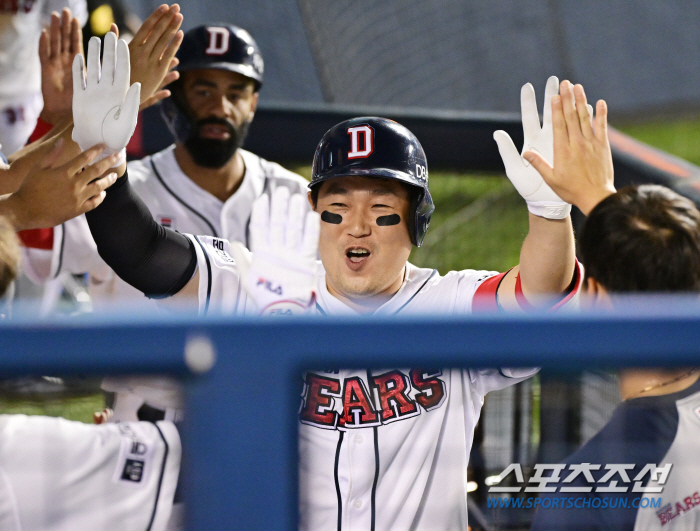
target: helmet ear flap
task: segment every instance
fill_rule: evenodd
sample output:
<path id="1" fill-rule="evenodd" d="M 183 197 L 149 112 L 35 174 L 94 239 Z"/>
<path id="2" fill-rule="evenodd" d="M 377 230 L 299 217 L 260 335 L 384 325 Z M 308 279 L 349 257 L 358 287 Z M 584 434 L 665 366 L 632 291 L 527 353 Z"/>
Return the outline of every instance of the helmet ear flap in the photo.
<path id="1" fill-rule="evenodd" d="M 421 247 L 430 223 L 432 214 L 435 208 L 432 198 L 428 189 L 419 189 L 418 193 L 412 194 L 409 218 L 409 227 L 411 230 L 411 242 L 417 247 Z"/>

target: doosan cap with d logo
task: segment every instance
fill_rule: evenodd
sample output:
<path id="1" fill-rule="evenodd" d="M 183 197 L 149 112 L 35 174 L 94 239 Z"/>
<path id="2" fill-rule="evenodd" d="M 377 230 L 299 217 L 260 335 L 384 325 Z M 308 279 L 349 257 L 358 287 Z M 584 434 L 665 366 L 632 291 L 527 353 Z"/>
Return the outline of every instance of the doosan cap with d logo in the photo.
<path id="1" fill-rule="evenodd" d="M 377 177 L 397 180 L 407 184 L 412 191 L 410 214 L 408 225 L 412 243 L 420 248 L 427 231 L 434 208 L 434 204 L 428 188 L 428 168 L 424 151 L 419 141 L 407 128 L 389 119 L 377 117 L 361 117 L 342 122 L 327 131 L 316 148 L 312 170 L 312 178 L 309 188 L 313 188 L 326 180 L 343 176 Z"/>
<path id="2" fill-rule="evenodd" d="M 186 32 L 176 56 L 180 61 L 176 69 L 180 72 L 197 69 L 212 69 L 236 72 L 253 80 L 255 91 L 259 90 L 263 83 L 264 63 L 259 49 L 255 41 L 247 31 L 234 25 L 221 23 L 213 23 L 196 27 Z M 177 96 L 175 89 L 178 81 L 169 86 L 173 89 L 173 96 L 165 99 L 161 105 L 161 113 L 176 141 L 183 142 L 187 139 L 192 121 L 183 103 Z"/>

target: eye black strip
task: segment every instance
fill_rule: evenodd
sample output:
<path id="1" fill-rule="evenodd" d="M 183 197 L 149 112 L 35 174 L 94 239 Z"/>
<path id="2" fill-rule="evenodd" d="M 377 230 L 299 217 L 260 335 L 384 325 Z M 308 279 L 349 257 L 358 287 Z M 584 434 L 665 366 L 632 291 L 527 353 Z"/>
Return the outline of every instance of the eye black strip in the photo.
<path id="1" fill-rule="evenodd" d="M 399 224 L 401 220 L 400 216 L 397 214 L 392 214 L 390 215 L 382 216 L 378 217 L 376 221 L 377 225 L 382 226 L 391 226 Z"/>
<path id="2" fill-rule="evenodd" d="M 341 215 L 329 212 L 324 210 L 321 215 L 321 220 L 327 223 L 334 224 L 341 224 L 343 219 Z"/>

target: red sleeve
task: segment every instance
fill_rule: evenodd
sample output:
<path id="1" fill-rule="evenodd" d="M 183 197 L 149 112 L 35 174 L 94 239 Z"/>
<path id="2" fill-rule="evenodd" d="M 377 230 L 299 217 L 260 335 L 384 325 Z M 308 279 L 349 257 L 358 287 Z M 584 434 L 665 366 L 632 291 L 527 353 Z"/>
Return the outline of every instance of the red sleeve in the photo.
<path id="1" fill-rule="evenodd" d="M 578 292 L 582 284 L 583 276 L 580 263 L 576 260 L 574 275 L 572 281 L 564 293 L 561 299 L 554 305 L 550 309 L 550 311 L 554 311 L 562 307 L 574 297 Z M 520 308 L 526 311 L 534 310 L 534 308 L 527 300 L 523 294 L 520 276 L 518 272 L 515 287 L 515 296 Z"/>
<path id="2" fill-rule="evenodd" d="M 39 139 L 49 132 L 53 127 L 53 125 L 46 122 L 40 118 L 37 121 L 36 126 L 32 134 L 29 139 L 29 144 Z"/>
<path id="3" fill-rule="evenodd" d="M 31 248 L 49 250 L 53 249 L 54 232 L 53 228 L 48 228 L 44 229 L 36 229 L 21 231 L 17 233 L 24 247 Z"/>
<path id="4" fill-rule="evenodd" d="M 508 272 L 504 272 L 491 277 L 483 281 L 476 290 L 472 303 L 472 311 L 498 311 L 499 309 L 497 301 L 497 292 L 501 282 Z"/>

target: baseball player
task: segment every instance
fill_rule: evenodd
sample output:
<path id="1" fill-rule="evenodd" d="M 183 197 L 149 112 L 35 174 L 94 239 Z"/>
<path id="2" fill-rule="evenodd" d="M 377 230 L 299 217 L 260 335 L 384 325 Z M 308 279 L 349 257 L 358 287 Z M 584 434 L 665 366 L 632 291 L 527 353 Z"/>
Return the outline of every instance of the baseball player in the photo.
<path id="1" fill-rule="evenodd" d="M 700 528 L 700 461 L 697 450 L 700 437 L 700 368 L 624 369 L 619 372 L 619 387 L 623 402 L 600 432 L 565 460 L 542 495 L 532 530 L 695 530 Z M 605 126 L 607 111 L 604 101 L 597 102 L 597 122 L 593 128 L 583 87 L 563 81 L 560 96 L 553 100 L 554 146 L 556 164 L 554 168 L 534 153 L 524 154 L 555 191 L 580 208 L 588 217 L 579 238 L 579 249 L 586 271 L 585 288 L 588 305 L 606 309 L 615 305 L 615 294 L 640 292 L 698 292 L 700 288 L 700 213 L 691 201 L 664 187 L 649 185 L 615 190 L 611 154 Z"/>
<path id="2" fill-rule="evenodd" d="M 65 7 L 69 8 L 82 27 L 87 19 L 87 9 L 85 0 L 14 0 L 0 3 L 0 143 L 4 152 L 9 155 L 22 147 L 30 137 L 42 109 L 41 84 L 41 70 L 39 58 L 39 39 L 43 28 L 49 24 L 52 11 L 60 12 Z"/>
<path id="3" fill-rule="evenodd" d="M 139 422 L 94 426 L 59 418 L 19 415 L 0 415 L 0 528 L 4 531 L 57 531 L 138 529 L 164 530 L 179 523 L 181 515 L 173 512 L 173 501 L 178 480 L 181 456 L 181 445 L 178 431 L 173 423 L 165 420 L 157 423 Z M 0 216 L 0 301 L 19 270 L 20 248 L 13 227 Z"/>
<path id="4" fill-rule="evenodd" d="M 305 198 L 280 186 L 254 203 L 250 225 L 251 254 L 243 244 L 216 237 L 178 234 L 159 225 L 131 186 L 126 171 L 108 191 L 104 202 L 86 216 L 101 255 L 119 276 L 150 297 L 197 300 L 200 313 L 250 313 L 280 316 L 307 313 L 322 315 L 407 315 L 420 313 L 467 314 L 482 308 L 520 309 L 543 304 L 557 309 L 575 303 L 582 273 L 575 259 L 568 205 L 552 192 L 535 169 L 524 161 L 505 132 L 496 133 L 508 175 L 528 202 L 530 229 L 522 248 L 520 265 L 505 273 L 467 270 L 440 275 L 436 270 L 418 268 L 406 262 L 413 246 L 422 244 L 434 208 L 428 187 L 428 167 L 422 147 L 413 134 L 400 124 L 382 118 L 364 117 L 340 123 L 327 132 L 316 149 L 309 200 L 314 212 L 305 212 Z M 300 528 L 305 529 L 467 529 L 466 470 L 474 430 L 485 394 L 533 376 L 535 369 L 462 369 L 399 367 L 382 370 L 316 370 L 305 372 L 299 415 Z M 532 85 L 523 86 L 522 102 L 526 148 L 552 156 L 551 99 L 558 90 L 558 81 L 551 77 L 546 88 L 544 124 L 540 125 Z"/>
<path id="5" fill-rule="evenodd" d="M 205 234 L 230 240 L 248 242 L 248 225 L 253 202 L 263 194 L 277 187 L 287 187 L 294 193 L 301 193 L 308 183 L 302 177 L 241 148 L 248 128 L 254 116 L 263 79 L 264 64 L 257 44 L 244 29 L 225 24 L 200 26 L 186 32 L 178 53 L 180 79 L 170 86 L 172 96 L 163 102 L 162 114 L 175 138 L 175 143 L 164 150 L 142 160 L 128 163 L 131 181 L 153 216 L 165 227 L 194 234 Z M 139 303 L 153 308 L 141 293 L 116 276 L 100 257 L 84 217 L 80 217 L 54 228 L 51 250 L 25 249 L 25 267 L 30 278 L 40 283 L 64 272 L 78 273 L 89 272 L 89 289 L 97 311 L 104 310 L 117 300 Z M 147 405 L 167 412 L 168 418 L 179 419 L 180 402 L 176 388 L 164 381 L 108 378 L 104 383 L 104 390 L 117 393 L 114 408 L 115 420 L 136 420 L 137 412 L 146 399 Z"/>

